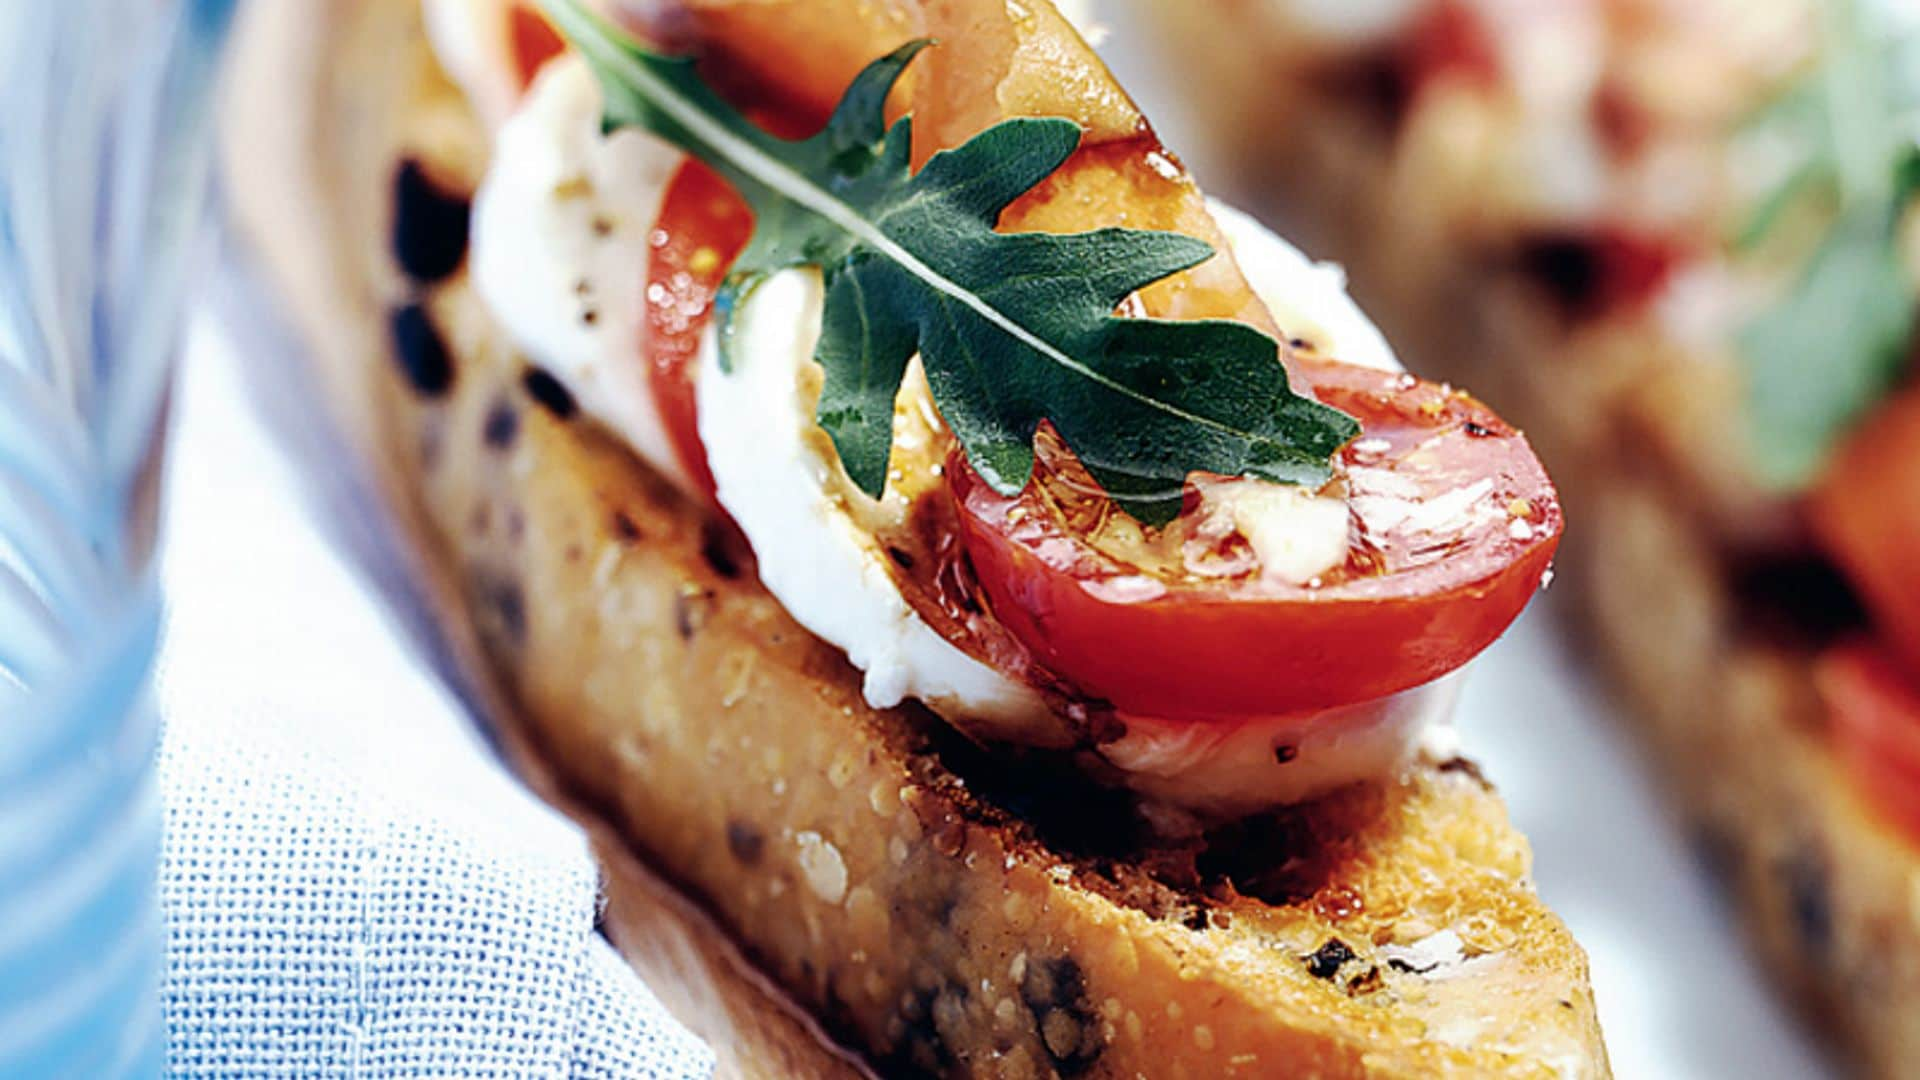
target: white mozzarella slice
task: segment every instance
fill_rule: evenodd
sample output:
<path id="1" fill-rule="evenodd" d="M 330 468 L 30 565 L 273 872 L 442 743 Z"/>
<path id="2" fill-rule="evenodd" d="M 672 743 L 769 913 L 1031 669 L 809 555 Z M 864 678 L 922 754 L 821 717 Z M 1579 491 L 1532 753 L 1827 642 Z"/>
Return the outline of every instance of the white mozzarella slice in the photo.
<path id="1" fill-rule="evenodd" d="M 970 657 L 929 627 L 902 598 L 877 539 L 850 514 L 840 464 L 813 418 L 818 382 L 813 354 L 821 323 L 822 292 L 817 271 L 795 270 L 778 273 L 751 291 L 734 312 L 732 370 L 722 370 L 716 335 L 710 331 L 701 351 L 696 413 L 720 501 L 752 544 L 762 582 L 801 626 L 843 650 L 864 675 L 864 696 L 877 708 L 915 698 L 981 735 L 1004 737 L 1028 730 L 1037 718 L 1050 728 L 1050 710 L 1038 694 Z"/>
<path id="2" fill-rule="evenodd" d="M 610 428 L 662 474 L 685 487 L 688 480 L 655 406 L 643 357 L 647 246 L 666 186 L 684 156 L 652 135 L 630 129 L 602 136 L 599 91 L 583 62 L 570 56 L 546 66 L 519 110 L 500 129 L 490 167 L 475 198 L 470 263 L 476 289 L 517 346 L 570 389 L 582 408 Z"/>

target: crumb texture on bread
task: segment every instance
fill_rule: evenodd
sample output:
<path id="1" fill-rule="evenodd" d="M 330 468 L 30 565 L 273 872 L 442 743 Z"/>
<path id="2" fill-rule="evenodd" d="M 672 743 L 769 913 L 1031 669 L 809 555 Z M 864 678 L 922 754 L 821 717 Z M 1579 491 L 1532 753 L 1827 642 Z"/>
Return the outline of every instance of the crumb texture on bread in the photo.
<path id="1" fill-rule="evenodd" d="M 504 342 L 458 268 L 423 279 L 395 256 L 412 223 L 394 217 L 395 184 L 432 183 L 440 200 L 471 191 L 486 152 L 482 136 L 420 42 L 414 6 L 362 0 L 325 19 L 316 135 L 343 295 L 373 332 L 329 350 L 325 382 L 438 574 L 459 590 L 455 624 L 470 625 L 515 704 L 504 734 L 583 821 L 690 895 L 777 984 L 886 1075 L 1059 1076 L 1606 1076 L 1584 955 L 1531 887 L 1527 846 L 1471 763 L 1427 761 L 1403 782 L 1210 832 L 1170 828 L 1134 803 L 1039 758 L 1001 759 L 968 744 L 920 709 L 871 710 L 844 658 L 800 629 L 755 582 L 752 557 L 725 528 L 660 483 Z M 608 923 L 649 973 L 671 972 L 645 931 L 662 896 L 614 871 Z M 833 1076 L 843 1066 L 823 1057 L 791 1072 Z M 680 973 L 705 964 L 678 938 Z M 717 1031 L 714 1016 L 692 1015 L 695 1029 Z"/>

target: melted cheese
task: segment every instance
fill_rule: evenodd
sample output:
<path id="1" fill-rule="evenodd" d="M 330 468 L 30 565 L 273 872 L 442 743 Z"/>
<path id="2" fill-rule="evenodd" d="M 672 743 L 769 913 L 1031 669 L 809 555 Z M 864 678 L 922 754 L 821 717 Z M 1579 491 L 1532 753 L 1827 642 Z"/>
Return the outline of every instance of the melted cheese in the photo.
<path id="1" fill-rule="evenodd" d="M 919 618 L 901 596 L 881 545 L 848 506 L 850 486 L 829 441 L 818 437 L 813 412 L 818 393 L 813 354 L 821 323 L 822 289 L 817 271 L 792 269 L 773 276 L 753 290 L 735 311 L 732 371 L 722 370 L 716 334 L 710 329 L 701 351 L 697 391 L 699 428 L 721 501 L 754 548 L 762 583 L 807 630 L 845 651 L 851 663 L 864 673 L 863 691 L 869 704 L 883 709 L 913 698 L 989 737 L 1025 739 L 1033 729 L 1057 727 L 1040 695 L 963 653 Z"/>

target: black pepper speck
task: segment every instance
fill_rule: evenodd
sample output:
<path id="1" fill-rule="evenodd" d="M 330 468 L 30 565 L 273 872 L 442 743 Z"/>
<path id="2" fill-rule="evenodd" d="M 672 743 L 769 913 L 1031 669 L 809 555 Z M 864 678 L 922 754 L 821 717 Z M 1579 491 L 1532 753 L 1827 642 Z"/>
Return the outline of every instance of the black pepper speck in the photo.
<path id="1" fill-rule="evenodd" d="M 764 849 L 764 836 L 760 830 L 751 824 L 739 820 L 729 821 L 726 830 L 726 837 L 729 850 L 738 861 L 750 865 L 756 863 L 760 858 Z"/>
<path id="2" fill-rule="evenodd" d="M 1309 974 L 1321 979 L 1332 979 L 1342 966 L 1358 957 L 1340 938 L 1329 938 L 1322 946 L 1313 953 L 1304 958 Z"/>

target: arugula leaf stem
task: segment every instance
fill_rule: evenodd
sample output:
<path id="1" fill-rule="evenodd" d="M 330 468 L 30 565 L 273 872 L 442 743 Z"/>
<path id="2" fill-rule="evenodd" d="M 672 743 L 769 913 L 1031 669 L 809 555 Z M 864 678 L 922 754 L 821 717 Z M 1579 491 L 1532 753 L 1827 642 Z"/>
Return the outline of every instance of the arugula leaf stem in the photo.
<path id="1" fill-rule="evenodd" d="M 540 0 L 569 39 L 630 81 L 657 107 L 733 161 L 736 166 L 788 198 L 833 223 L 949 297 L 970 308 L 1036 352 L 1115 393 L 1179 419 L 1224 432 L 1232 431 L 1226 425 L 1142 394 L 1072 358 L 924 262 L 847 205 L 755 145 L 729 131 L 624 52 L 606 44 L 618 30 L 582 6 L 578 0 Z"/>
<path id="2" fill-rule="evenodd" d="M 1291 390 L 1278 343 L 1255 327 L 1222 319 L 1173 321 L 1125 317 L 1118 310 L 1129 295 L 1216 255 L 1206 242 L 1177 233 L 1117 227 L 1066 234 L 999 234 L 994 227 L 1004 208 L 1070 161 L 1084 135 L 1075 123 L 1058 117 L 1006 118 L 912 170 L 910 117 L 887 123 L 884 101 L 925 41 L 913 41 L 869 63 L 848 87 L 823 131 L 805 140 L 784 140 L 766 132 L 713 91 L 690 58 L 656 55 L 576 0 L 542 0 L 542 6 L 598 77 L 603 94 L 603 130 L 641 126 L 718 170 L 753 209 L 755 228 L 714 303 L 725 374 L 733 317 L 753 285 L 783 268 L 814 267 L 825 290 L 814 359 L 826 373 L 815 413 L 855 485 L 875 496 L 884 491 L 898 388 L 912 356 L 921 356 L 937 410 L 983 478 L 1002 494 L 1017 494 L 1031 475 L 1037 426 L 1047 421 L 1121 508 L 1151 525 L 1178 514 L 1181 487 L 1196 470 L 1318 486 L 1330 474 L 1332 454 L 1358 431 L 1354 419 Z"/>
<path id="3" fill-rule="evenodd" d="M 847 205 L 755 145 L 727 130 L 624 52 L 606 44 L 618 30 L 582 6 L 578 0 L 540 0 L 569 39 L 630 81 L 657 107 L 780 194 L 828 220 L 954 300 L 970 308 L 1036 352 L 1115 393 L 1184 421 L 1230 433 L 1229 426 L 1135 391 L 1074 359 L 925 263 Z"/>

